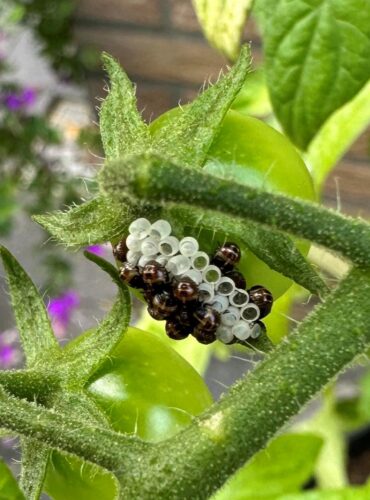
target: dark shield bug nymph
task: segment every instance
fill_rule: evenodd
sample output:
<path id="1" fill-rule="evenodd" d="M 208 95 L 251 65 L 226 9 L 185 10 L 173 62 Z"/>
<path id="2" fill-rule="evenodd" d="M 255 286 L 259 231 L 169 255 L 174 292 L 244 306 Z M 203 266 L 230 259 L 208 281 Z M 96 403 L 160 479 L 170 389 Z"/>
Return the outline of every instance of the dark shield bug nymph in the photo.
<path id="1" fill-rule="evenodd" d="M 185 326 L 189 329 L 192 330 L 195 325 L 196 321 L 194 317 L 193 312 L 194 304 L 189 302 L 188 307 L 185 305 L 180 305 L 180 306 L 177 310 L 174 317 L 175 317 L 176 321 Z"/>
<path id="2" fill-rule="evenodd" d="M 122 240 L 114 246 L 113 247 L 113 255 L 117 260 L 121 262 L 125 262 L 127 256 L 128 248 L 126 244 L 126 240 Z"/>
<path id="3" fill-rule="evenodd" d="M 121 280 L 131 287 L 138 289 L 144 289 L 145 285 L 143 279 L 137 266 L 134 266 L 126 262 L 120 269 L 119 275 Z"/>
<path id="4" fill-rule="evenodd" d="M 159 321 L 167 319 L 168 316 L 157 308 L 152 306 L 153 305 L 149 305 L 147 309 L 148 312 L 150 316 L 154 319 Z"/>
<path id="5" fill-rule="evenodd" d="M 198 328 L 195 328 L 192 334 L 197 340 L 199 342 L 206 345 L 209 344 L 213 343 L 216 339 L 216 337 L 214 333 L 205 331 L 200 327 L 196 327 Z"/>
<path id="6" fill-rule="evenodd" d="M 200 307 L 194 311 L 194 317 L 196 321 L 196 329 L 206 332 L 214 333 L 217 329 L 221 321 L 221 317 L 219 313 L 214 309 L 210 306 L 205 305 Z"/>
<path id="7" fill-rule="evenodd" d="M 166 333 L 171 339 L 176 340 L 181 340 L 186 338 L 189 336 L 190 332 L 189 328 L 184 325 L 183 325 L 178 321 L 175 319 L 169 319 L 168 321 L 167 319 L 165 330 L 166 328 Z"/>
<path id="8" fill-rule="evenodd" d="M 173 293 L 176 299 L 184 303 L 192 301 L 197 300 L 199 296 L 199 290 L 197 284 L 190 278 L 185 277 L 174 281 L 173 289 Z"/>
<path id="9" fill-rule="evenodd" d="M 155 294 L 152 298 L 151 303 L 152 308 L 157 310 L 165 317 L 169 317 L 175 313 L 177 308 L 178 308 L 178 304 L 172 295 L 168 291 L 164 290 L 159 293 Z"/>
<path id="10" fill-rule="evenodd" d="M 212 260 L 212 263 L 225 271 L 233 270 L 232 269 L 240 260 L 241 256 L 241 252 L 239 247 L 237 244 L 230 242 L 225 242 L 222 246 L 218 248 Z"/>
<path id="11" fill-rule="evenodd" d="M 267 316 L 270 312 L 272 307 L 273 301 L 273 297 L 270 291 L 260 285 L 256 285 L 251 288 L 248 292 L 250 297 L 250 301 L 256 305 L 257 305 L 260 310 L 260 318 Z"/>
<path id="12" fill-rule="evenodd" d="M 164 266 L 163 266 L 154 260 L 151 260 L 145 264 L 145 265 L 142 269 L 142 275 L 144 283 L 149 286 L 160 286 L 165 285 L 169 283 L 169 276 L 167 271 Z"/>

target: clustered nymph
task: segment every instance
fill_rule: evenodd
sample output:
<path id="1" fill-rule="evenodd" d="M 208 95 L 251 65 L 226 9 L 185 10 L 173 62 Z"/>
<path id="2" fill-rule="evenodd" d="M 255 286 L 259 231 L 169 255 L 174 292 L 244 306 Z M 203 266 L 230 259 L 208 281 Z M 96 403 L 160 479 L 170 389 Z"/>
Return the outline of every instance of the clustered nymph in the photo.
<path id="1" fill-rule="evenodd" d="M 255 339 L 267 330 L 260 320 L 270 313 L 273 301 L 272 295 L 264 286 L 257 285 L 248 289 L 244 276 L 235 268 L 241 257 L 240 248 L 235 243 L 227 242 L 220 246 L 212 257 L 200 250 L 198 241 L 192 237 L 185 237 L 180 240 L 171 234 L 172 228 L 167 220 L 158 220 L 152 224 L 146 218 L 140 218 L 133 221 L 129 227 L 129 235 L 114 247 L 113 254 L 121 264 L 120 277 L 127 285 L 141 291 L 148 305 L 148 312 L 155 320 L 166 320 L 166 333 L 171 339 L 180 340 L 192 335 L 202 344 L 210 344 L 217 339 L 226 344 L 244 343 L 249 339 Z"/>

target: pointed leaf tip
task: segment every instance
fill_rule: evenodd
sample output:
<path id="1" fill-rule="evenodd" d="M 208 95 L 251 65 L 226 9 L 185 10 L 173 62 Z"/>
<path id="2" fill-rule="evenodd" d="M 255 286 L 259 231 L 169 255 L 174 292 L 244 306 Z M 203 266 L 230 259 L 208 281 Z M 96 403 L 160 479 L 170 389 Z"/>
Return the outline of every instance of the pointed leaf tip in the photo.
<path id="1" fill-rule="evenodd" d="M 10 294 L 17 326 L 21 339 L 22 346 L 26 357 L 28 366 L 32 366 L 41 360 L 51 351 L 56 352 L 59 348 L 58 343 L 53 333 L 46 308 L 37 288 L 34 284 L 31 279 L 11 253 L 4 247 L 0 245 L 0 253 L 7 275 Z"/>
<path id="2" fill-rule="evenodd" d="M 223 119 L 241 88 L 251 67 L 251 58 L 250 45 L 246 44 L 242 48 L 238 60 L 232 68 L 213 85 L 209 87 L 191 103 L 183 109 L 183 113 L 176 113 L 154 134 L 153 143 L 153 148 L 155 152 L 180 164 L 193 168 L 203 166 L 209 149 L 220 128 Z"/>
<path id="3" fill-rule="evenodd" d="M 135 154 L 143 151 L 150 146 L 150 137 L 148 129 L 137 108 L 135 88 L 130 80 L 117 61 L 111 56 L 106 53 L 102 55 L 104 66 L 109 75 L 111 88 L 107 96 L 102 105 L 100 113 L 100 128 L 103 145 L 106 156 L 108 160 L 120 158 L 127 154 Z"/>

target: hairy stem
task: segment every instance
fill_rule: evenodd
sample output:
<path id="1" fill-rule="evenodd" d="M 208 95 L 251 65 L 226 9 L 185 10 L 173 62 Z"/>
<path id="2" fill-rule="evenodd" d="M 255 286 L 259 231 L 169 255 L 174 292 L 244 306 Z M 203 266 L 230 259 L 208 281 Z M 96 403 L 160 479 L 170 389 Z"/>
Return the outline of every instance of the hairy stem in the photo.
<path id="1" fill-rule="evenodd" d="M 54 374 L 41 372 L 34 369 L 26 370 L 6 370 L 0 371 L 0 385 L 9 392 L 19 398 L 24 398 L 33 401 L 37 400 L 38 402 L 43 403 L 49 394 L 55 391 L 58 386 L 59 382 L 58 378 Z"/>
<path id="2" fill-rule="evenodd" d="M 26 436 L 35 438 L 53 447 L 70 452 L 114 471 L 121 483 L 123 498 L 150 499 L 154 498 L 205 499 L 221 486 L 244 462 L 267 444 L 268 440 L 320 390 L 335 376 L 370 345 L 370 271 L 354 268 L 322 305 L 318 306 L 297 329 L 257 366 L 255 370 L 231 388 L 229 392 L 207 412 L 176 437 L 153 446 L 135 439 L 74 420 L 62 413 L 31 404 L 0 392 L 0 426 Z"/>
<path id="3" fill-rule="evenodd" d="M 56 410 L 52 410 L 9 395 L 0 387 L 0 427 L 13 431 L 22 436 L 33 438 L 51 447 L 77 455 L 112 471 L 122 471 L 135 465 L 139 456 L 146 451 L 148 445 L 136 438 L 106 430 L 100 427 L 86 424 L 86 421 L 72 419 L 65 413 Z"/>
<path id="4" fill-rule="evenodd" d="M 176 202 L 223 212 L 234 217 L 251 219 L 274 228 L 282 230 L 325 246 L 340 253 L 359 265 L 370 266 L 370 225 L 363 221 L 340 215 L 330 210 L 311 203 L 267 192 L 231 181 L 221 179 L 200 170 L 181 167 L 181 176 L 179 166 L 152 155 L 145 155 L 107 165 L 100 174 L 102 188 L 116 200 L 122 199 L 129 194 L 143 201 L 148 200 L 154 202 Z"/>

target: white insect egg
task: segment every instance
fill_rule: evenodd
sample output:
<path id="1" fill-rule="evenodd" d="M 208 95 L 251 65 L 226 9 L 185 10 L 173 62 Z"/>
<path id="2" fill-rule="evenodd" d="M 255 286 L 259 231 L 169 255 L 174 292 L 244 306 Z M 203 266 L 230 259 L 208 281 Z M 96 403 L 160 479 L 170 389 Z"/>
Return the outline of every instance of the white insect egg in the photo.
<path id="1" fill-rule="evenodd" d="M 169 272 L 176 276 L 181 275 L 190 270 L 190 266 L 191 266 L 189 258 L 186 257 L 182 255 L 175 255 L 168 260 L 167 265 L 166 267 Z"/>
<path id="2" fill-rule="evenodd" d="M 262 327 L 257 323 L 251 327 L 251 338 L 255 339 L 259 337 L 262 332 Z"/>
<path id="3" fill-rule="evenodd" d="M 260 310 L 257 305 L 250 303 L 241 309 L 241 318 L 248 322 L 253 322 L 255 321 L 259 318 L 260 314 Z"/>
<path id="4" fill-rule="evenodd" d="M 221 295 L 229 296 L 230 295 L 234 292 L 235 288 L 235 284 L 233 280 L 231 278 L 227 277 L 221 277 L 216 286 L 216 292 L 220 294 Z"/>
<path id="5" fill-rule="evenodd" d="M 172 236 L 168 236 L 160 240 L 158 247 L 161 254 L 167 256 L 172 256 L 176 254 L 178 252 L 179 248 L 179 241 L 176 237 Z"/>
<path id="6" fill-rule="evenodd" d="M 240 320 L 233 326 L 231 330 L 233 335 L 238 339 L 243 341 L 247 339 L 251 336 L 251 326 L 246 322 L 242 320 Z"/>
<path id="7" fill-rule="evenodd" d="M 229 307 L 229 301 L 227 297 L 219 295 L 216 295 L 211 303 L 212 308 L 216 310 L 217 312 L 222 313 Z"/>
<path id="8" fill-rule="evenodd" d="M 199 271 L 203 271 L 209 264 L 209 257 L 205 252 L 201 251 L 197 251 L 191 258 L 191 263 L 193 268 Z"/>
<path id="9" fill-rule="evenodd" d="M 161 265 L 165 267 L 166 266 L 168 261 L 168 257 L 160 254 L 155 257 L 156 262 L 157 262 Z"/>
<path id="10" fill-rule="evenodd" d="M 236 324 L 240 319 L 240 309 L 230 306 L 221 314 L 221 323 L 226 326 L 232 326 Z"/>
<path id="11" fill-rule="evenodd" d="M 138 266 L 140 267 L 144 267 L 147 263 L 153 260 L 156 260 L 157 256 L 158 255 L 142 255 L 139 260 L 138 262 Z"/>
<path id="12" fill-rule="evenodd" d="M 168 237 L 171 233 L 172 229 L 170 224 L 168 221 L 164 220 L 160 219 L 162 220 L 158 220 L 151 225 L 149 233 L 151 237 L 162 239 Z"/>
<path id="13" fill-rule="evenodd" d="M 133 251 L 135 252 L 139 252 L 141 248 L 142 240 L 131 234 L 129 234 L 126 239 L 126 245 L 128 249 Z"/>
<path id="14" fill-rule="evenodd" d="M 226 344 L 228 344 L 232 342 L 234 338 L 231 328 L 223 325 L 222 325 L 217 329 L 216 334 L 216 338 L 222 342 Z"/>
<path id="15" fill-rule="evenodd" d="M 141 253 L 139 252 L 135 252 L 132 250 L 128 250 L 126 257 L 127 262 L 131 265 L 133 265 L 135 266 L 138 262 L 141 256 Z"/>
<path id="16" fill-rule="evenodd" d="M 203 271 L 203 278 L 206 283 L 213 284 L 217 284 L 219 281 L 221 277 L 221 271 L 217 266 L 213 265 L 208 265 Z"/>
<path id="17" fill-rule="evenodd" d="M 198 252 L 199 248 L 199 244 L 197 240 L 195 238 L 191 237 L 185 237 L 180 241 L 179 246 L 179 250 L 181 254 L 187 257 L 191 257 L 195 255 Z"/>
<path id="18" fill-rule="evenodd" d="M 158 252 L 158 242 L 155 238 L 151 237 L 148 237 L 143 240 L 140 241 L 142 241 L 141 246 L 141 251 L 143 255 L 156 255 Z"/>
<path id="19" fill-rule="evenodd" d="M 129 229 L 129 233 L 139 239 L 142 239 L 149 235 L 151 224 L 146 218 L 140 218 L 135 220 L 130 224 Z"/>
<path id="20" fill-rule="evenodd" d="M 249 303 L 249 295 L 245 290 L 236 288 L 234 292 L 230 295 L 229 299 L 232 306 L 238 307 L 242 307 Z"/>
<path id="21" fill-rule="evenodd" d="M 206 283 L 201 283 L 198 288 L 199 294 L 199 300 L 202 302 L 209 303 L 213 301 L 215 293 L 214 292 L 214 286 L 210 284 Z"/>
<path id="22" fill-rule="evenodd" d="M 185 276 L 191 279 L 197 284 L 200 285 L 203 279 L 202 274 L 201 272 L 194 269 L 189 269 L 189 270 L 183 273 L 184 278 Z"/>

